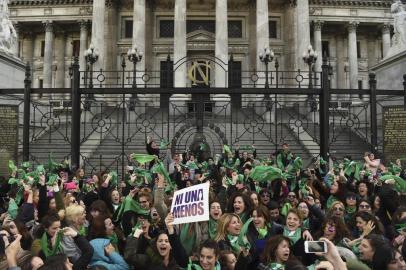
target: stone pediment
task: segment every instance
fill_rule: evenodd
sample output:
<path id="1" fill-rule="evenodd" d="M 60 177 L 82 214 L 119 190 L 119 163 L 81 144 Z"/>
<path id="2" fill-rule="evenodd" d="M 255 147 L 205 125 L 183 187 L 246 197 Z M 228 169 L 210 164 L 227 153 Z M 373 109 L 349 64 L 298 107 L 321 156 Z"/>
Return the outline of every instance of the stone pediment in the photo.
<path id="1" fill-rule="evenodd" d="M 187 34 L 187 41 L 190 42 L 214 42 L 215 40 L 215 35 L 212 33 L 205 30 L 198 30 Z"/>

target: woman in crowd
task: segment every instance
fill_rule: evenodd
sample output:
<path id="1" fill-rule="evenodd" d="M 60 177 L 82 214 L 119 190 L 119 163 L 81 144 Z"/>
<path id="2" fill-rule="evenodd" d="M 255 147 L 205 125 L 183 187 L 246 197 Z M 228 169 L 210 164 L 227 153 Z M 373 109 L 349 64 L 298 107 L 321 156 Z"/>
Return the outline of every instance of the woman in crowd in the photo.
<path id="1" fill-rule="evenodd" d="M 229 200 L 229 203 L 227 208 L 228 212 L 233 213 L 239 216 L 243 223 L 244 223 L 248 220 L 250 212 L 251 212 L 252 208 L 252 203 L 250 198 L 245 194 L 239 193 L 234 193 Z"/>
<path id="2" fill-rule="evenodd" d="M 365 262 L 370 266 L 372 270 L 384 270 L 388 269 L 388 267 L 391 261 L 393 256 L 393 252 L 392 248 L 387 240 L 381 235 L 374 234 L 370 234 L 365 237 L 361 242 L 359 246 L 360 259 Z"/>

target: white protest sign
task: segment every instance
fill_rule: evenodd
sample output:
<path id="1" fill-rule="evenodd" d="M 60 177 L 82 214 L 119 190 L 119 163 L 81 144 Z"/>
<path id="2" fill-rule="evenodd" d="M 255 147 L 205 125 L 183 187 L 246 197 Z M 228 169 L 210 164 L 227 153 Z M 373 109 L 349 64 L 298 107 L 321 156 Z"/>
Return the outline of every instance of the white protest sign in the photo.
<path id="1" fill-rule="evenodd" d="M 176 191 L 174 194 L 171 207 L 172 214 L 173 212 L 174 220 L 173 224 L 179 224 L 196 222 L 209 220 L 209 181 L 207 183 L 196 185 Z"/>

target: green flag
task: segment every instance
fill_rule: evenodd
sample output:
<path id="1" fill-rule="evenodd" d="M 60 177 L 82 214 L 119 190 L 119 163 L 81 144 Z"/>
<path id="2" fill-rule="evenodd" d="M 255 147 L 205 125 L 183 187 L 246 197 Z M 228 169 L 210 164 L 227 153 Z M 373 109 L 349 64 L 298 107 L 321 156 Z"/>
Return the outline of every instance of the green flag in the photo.
<path id="1" fill-rule="evenodd" d="M 271 166 L 259 165 L 254 168 L 250 173 L 250 177 L 255 181 L 262 182 L 266 183 L 274 180 L 282 178 L 282 170 L 278 168 Z"/>
<path id="2" fill-rule="evenodd" d="M 12 220 L 13 220 L 17 217 L 18 211 L 18 207 L 14 199 L 10 199 L 7 212 L 8 212 L 8 213 Z"/>

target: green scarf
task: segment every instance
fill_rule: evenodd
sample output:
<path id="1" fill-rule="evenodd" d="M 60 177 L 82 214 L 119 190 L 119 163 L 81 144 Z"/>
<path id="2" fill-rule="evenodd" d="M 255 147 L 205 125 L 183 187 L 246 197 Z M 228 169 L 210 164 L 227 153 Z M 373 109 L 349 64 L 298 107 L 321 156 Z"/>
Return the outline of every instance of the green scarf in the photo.
<path id="1" fill-rule="evenodd" d="M 211 218 L 209 220 L 209 235 L 211 239 L 214 239 L 217 234 L 217 221 Z"/>
<path id="2" fill-rule="evenodd" d="M 258 239 L 264 239 L 268 233 L 268 230 L 266 226 L 265 228 L 261 228 L 257 229 L 258 233 Z"/>
<path id="3" fill-rule="evenodd" d="M 243 223 L 246 223 L 248 220 L 248 216 L 246 212 L 242 212 L 244 213 L 239 214 L 239 216 Z"/>
<path id="4" fill-rule="evenodd" d="M 305 229 L 309 229 L 310 227 L 309 222 L 309 218 L 305 219 L 303 222 L 303 226 Z"/>
<path id="5" fill-rule="evenodd" d="M 284 236 L 289 238 L 291 242 L 291 245 L 297 244 L 295 243 L 301 239 L 301 235 L 302 231 L 301 228 L 299 228 L 294 231 L 293 232 L 288 229 L 285 225 L 283 234 Z"/>
<path id="6" fill-rule="evenodd" d="M 239 254 L 241 249 L 241 247 L 247 249 L 248 251 L 251 247 L 250 243 L 247 241 L 246 236 L 250 223 L 251 225 L 252 219 L 253 218 L 249 218 L 244 224 L 238 236 L 235 236 L 227 235 L 227 238 L 231 244 L 232 250 L 235 254 Z"/>
<path id="7" fill-rule="evenodd" d="M 63 252 L 62 248 L 61 243 L 60 244 L 62 238 L 63 232 L 61 231 L 57 233 L 55 245 L 50 250 L 49 246 L 47 233 L 44 233 L 41 238 L 40 241 L 41 250 L 44 252 L 46 258 L 50 256 L 51 256 L 62 253 Z"/>
<path id="8" fill-rule="evenodd" d="M 285 266 L 282 264 L 274 262 L 275 263 L 271 263 L 269 264 L 267 269 L 272 270 L 285 270 Z"/>
<path id="9" fill-rule="evenodd" d="M 118 244 L 118 237 L 116 233 L 114 231 L 113 234 L 108 236 L 108 239 L 110 239 L 110 242 L 115 246 L 119 245 Z"/>
<path id="10" fill-rule="evenodd" d="M 196 235 L 195 230 L 189 226 L 195 223 L 184 223 L 180 230 L 180 240 L 185 250 L 188 255 L 192 254 L 193 249 L 195 245 L 196 239 Z"/>
<path id="11" fill-rule="evenodd" d="M 346 213 L 351 215 L 355 213 L 356 211 L 356 207 L 351 207 L 353 208 L 347 207 L 346 209 Z"/>
<path id="12" fill-rule="evenodd" d="M 118 213 L 115 220 L 116 221 L 120 220 L 123 214 L 128 211 L 132 211 L 140 215 L 147 216 L 149 215 L 150 211 L 148 210 L 142 209 L 138 201 L 134 200 L 131 196 L 127 196 L 124 201 L 125 202 L 121 203 L 119 207 L 116 211 L 119 211 L 116 213 Z"/>
<path id="13" fill-rule="evenodd" d="M 83 226 L 82 226 L 78 232 L 79 235 L 83 236 L 87 236 L 87 227 Z"/>
<path id="14" fill-rule="evenodd" d="M 202 270 L 202 267 L 200 265 L 196 264 L 193 263 L 191 259 L 189 259 L 189 262 L 187 266 L 186 270 Z M 216 264 L 213 270 L 221 270 L 221 267 L 219 262 L 217 261 L 216 260 Z"/>

